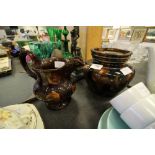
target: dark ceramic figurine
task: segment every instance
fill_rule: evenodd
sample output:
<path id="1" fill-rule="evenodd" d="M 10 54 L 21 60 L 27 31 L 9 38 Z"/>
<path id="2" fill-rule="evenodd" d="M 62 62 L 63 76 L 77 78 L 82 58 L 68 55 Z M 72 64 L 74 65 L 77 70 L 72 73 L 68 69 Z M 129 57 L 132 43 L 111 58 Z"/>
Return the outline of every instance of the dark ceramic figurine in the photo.
<path id="1" fill-rule="evenodd" d="M 83 65 L 83 63 L 81 59 L 75 58 L 68 59 L 58 58 L 52 58 L 40 60 L 37 59 L 34 55 L 27 51 L 22 51 L 20 54 L 19 58 L 22 65 L 29 75 L 35 79 L 36 81 L 34 85 L 33 91 L 37 99 L 44 101 L 49 109 L 53 109 L 58 110 L 63 108 L 68 104 L 71 97 L 71 96 L 75 90 L 76 86 L 75 81 L 72 80 L 70 76 L 74 69 L 78 67 Z M 31 69 L 29 68 L 25 59 L 28 54 L 31 57 L 32 61 Z"/>
<path id="2" fill-rule="evenodd" d="M 132 53 L 132 52 L 124 50 L 112 48 L 96 48 L 91 50 L 92 55 L 93 59 L 93 64 L 102 65 L 101 68 L 97 69 L 98 68 L 94 69 L 95 68 L 90 65 L 86 65 L 84 68 L 84 72 L 86 80 L 91 90 L 97 93 L 101 94 L 105 96 L 113 96 L 126 87 L 133 78 L 135 74 L 135 70 L 130 65 L 126 64 Z"/>
<path id="3" fill-rule="evenodd" d="M 77 40 L 79 37 L 79 26 L 74 26 L 74 29 L 70 32 L 71 34 L 71 52 L 73 56 L 74 57 L 78 57 L 82 58 L 81 49 L 82 48 L 77 47 Z M 84 70 L 80 67 L 78 68 L 74 71 L 72 75 L 74 75 L 72 76 L 78 80 L 80 80 L 84 78 L 83 71 Z"/>
<path id="4" fill-rule="evenodd" d="M 73 56 L 81 56 L 81 50 L 78 46 L 77 48 L 77 40 L 79 37 L 79 26 L 74 26 L 74 29 L 70 32 L 71 34 L 71 52 Z"/>

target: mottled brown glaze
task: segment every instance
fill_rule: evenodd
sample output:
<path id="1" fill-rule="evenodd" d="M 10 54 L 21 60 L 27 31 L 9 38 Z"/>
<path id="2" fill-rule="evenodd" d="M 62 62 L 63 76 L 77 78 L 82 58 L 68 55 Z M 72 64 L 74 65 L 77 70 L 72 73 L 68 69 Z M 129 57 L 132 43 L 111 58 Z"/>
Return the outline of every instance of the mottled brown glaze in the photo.
<path id="1" fill-rule="evenodd" d="M 85 78 L 88 84 L 88 85 L 93 92 L 104 95 L 105 96 L 113 96 L 126 87 L 133 78 L 135 74 L 135 70 L 131 66 L 126 64 L 126 63 L 130 56 L 131 52 L 123 50 L 120 50 L 121 51 L 120 54 L 117 54 L 117 52 L 119 53 L 119 49 L 114 50 L 116 49 L 100 48 L 95 48 L 97 49 L 92 49 L 93 64 L 94 63 L 103 65 L 103 67 L 99 70 L 93 69 L 89 67 L 92 65 L 86 65 L 84 68 L 84 72 Z M 132 73 L 125 75 L 120 71 L 121 68 L 125 68 L 123 67 L 129 67 L 132 71 Z M 123 55 L 124 54 L 128 57 L 123 57 Z M 97 56 L 96 58 L 93 54 L 94 52 L 96 56 Z M 105 53 L 104 52 L 104 51 L 109 51 Z M 111 53 L 111 58 L 110 55 L 110 51 Z M 101 53 L 99 52 L 102 51 Z M 108 57 L 107 55 L 108 52 Z M 120 59 L 119 56 L 119 55 L 120 55 Z M 104 60 L 107 59 L 106 61 Z"/>
<path id="2" fill-rule="evenodd" d="M 95 54 L 101 56 L 113 58 L 127 58 L 131 56 L 132 54 L 132 52 L 130 51 L 120 49 L 114 48 L 93 48 L 95 49 L 91 49 L 92 54 Z"/>
<path id="3" fill-rule="evenodd" d="M 28 74 L 36 79 L 36 81 L 34 85 L 33 91 L 36 97 L 40 100 L 44 101 L 49 109 L 51 109 L 58 110 L 63 108 L 68 104 L 72 94 L 73 94 L 76 88 L 76 86 L 75 81 L 72 80 L 70 74 L 78 67 L 83 66 L 83 62 L 81 59 L 77 58 L 66 59 L 60 58 L 55 58 L 45 59 L 41 61 L 41 62 L 36 65 L 35 61 L 32 65 L 32 69 L 28 71 L 28 67 L 25 67 L 26 63 L 25 60 L 21 59 L 23 54 L 21 54 L 20 57 L 21 63 L 28 73 Z M 55 68 L 54 66 L 54 62 L 57 61 L 62 61 L 66 64 L 60 68 Z M 32 75 L 30 74 L 33 73 Z"/>

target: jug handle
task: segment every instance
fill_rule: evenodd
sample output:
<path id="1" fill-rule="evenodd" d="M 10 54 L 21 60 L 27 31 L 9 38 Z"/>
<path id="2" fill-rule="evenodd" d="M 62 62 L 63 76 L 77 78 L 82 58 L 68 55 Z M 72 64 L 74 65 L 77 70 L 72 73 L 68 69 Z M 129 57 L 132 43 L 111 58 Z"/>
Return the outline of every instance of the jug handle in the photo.
<path id="1" fill-rule="evenodd" d="M 36 73 L 32 71 L 28 66 L 27 62 L 26 61 L 26 57 L 28 53 L 28 52 L 22 49 L 21 50 L 21 51 L 19 55 L 19 59 L 22 66 L 27 73 L 28 75 L 37 80 L 37 74 L 34 74 Z"/>

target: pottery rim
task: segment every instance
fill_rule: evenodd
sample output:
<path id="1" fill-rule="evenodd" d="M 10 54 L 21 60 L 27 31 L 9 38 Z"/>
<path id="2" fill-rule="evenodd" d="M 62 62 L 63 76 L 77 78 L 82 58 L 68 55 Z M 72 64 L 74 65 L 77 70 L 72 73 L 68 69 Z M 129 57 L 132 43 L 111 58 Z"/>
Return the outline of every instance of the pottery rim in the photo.
<path id="1" fill-rule="evenodd" d="M 109 57 L 113 55 L 114 57 L 115 55 L 117 59 L 117 57 L 121 58 L 128 57 L 132 55 L 132 52 L 127 50 L 124 50 L 116 48 L 93 48 L 92 50 L 91 48 L 91 52 L 92 54 L 96 53 L 103 56 L 106 55 L 106 57 Z M 111 52 L 120 52 L 114 55 L 110 53 Z M 105 54 L 104 51 L 105 53 L 105 51 L 109 51 L 110 52 Z"/>

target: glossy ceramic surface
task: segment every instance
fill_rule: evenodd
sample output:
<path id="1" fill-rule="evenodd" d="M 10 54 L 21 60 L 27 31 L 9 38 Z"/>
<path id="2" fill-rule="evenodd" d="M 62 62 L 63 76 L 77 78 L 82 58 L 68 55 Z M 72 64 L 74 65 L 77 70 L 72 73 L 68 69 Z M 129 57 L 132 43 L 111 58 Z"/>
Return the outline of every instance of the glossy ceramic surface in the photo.
<path id="1" fill-rule="evenodd" d="M 113 58 L 127 58 L 131 56 L 132 54 L 132 52 L 130 51 L 120 49 L 112 48 L 95 48 L 91 50 L 92 54 L 100 55 L 101 56 Z"/>
<path id="2" fill-rule="evenodd" d="M 25 60 L 25 58 L 29 53 L 23 51 L 20 55 L 20 59 L 21 63 L 28 74 L 36 80 L 35 84 L 34 85 L 33 91 L 36 97 L 40 100 L 44 101 L 49 109 L 53 109 L 57 110 L 61 109 L 66 106 L 69 102 L 72 95 L 76 88 L 76 86 L 75 81 L 71 78 L 71 74 L 76 68 L 82 66 L 84 62 L 80 59 L 76 58 L 67 59 L 59 58 L 54 58 L 44 59 L 40 61 L 30 55 L 32 59 L 32 61 L 31 70 L 28 66 Z"/>
<path id="3" fill-rule="evenodd" d="M 135 73 L 134 69 L 130 66 L 128 65 L 123 66 L 125 67 L 129 67 L 132 71 L 133 72 L 127 75 L 124 75 L 120 70 L 121 68 L 104 67 L 103 66 L 101 70 L 97 70 L 90 68 L 90 65 L 86 65 L 84 69 L 85 78 L 91 90 L 97 93 L 102 94 L 106 96 L 112 96 L 116 94 L 128 85 L 129 83 L 133 78 Z"/>
<path id="4" fill-rule="evenodd" d="M 17 104 L 8 106 L 1 108 L 0 109 L 0 129 L 44 129 L 44 125 L 39 113 L 35 106 L 31 104 L 25 103 L 23 104 Z"/>
<path id="5" fill-rule="evenodd" d="M 106 110 L 101 117 L 98 125 L 98 129 L 129 129 L 129 128 L 120 117 L 120 115 L 114 108 L 110 108 Z"/>
<path id="6" fill-rule="evenodd" d="M 91 50 L 93 59 L 93 63 L 91 64 L 97 64 L 102 65 L 102 68 L 101 69 L 97 69 L 91 68 L 91 65 L 86 65 L 84 68 L 84 72 L 85 78 L 91 90 L 97 93 L 102 94 L 106 96 L 113 96 L 115 95 L 129 84 L 129 83 L 133 78 L 135 74 L 135 70 L 129 65 L 125 64 L 126 62 L 129 58 L 132 53 L 133 52 L 123 50 L 107 48 L 96 48 Z M 122 73 L 121 69 L 125 68 L 126 66 L 131 72 L 128 74 L 126 74 Z"/>

